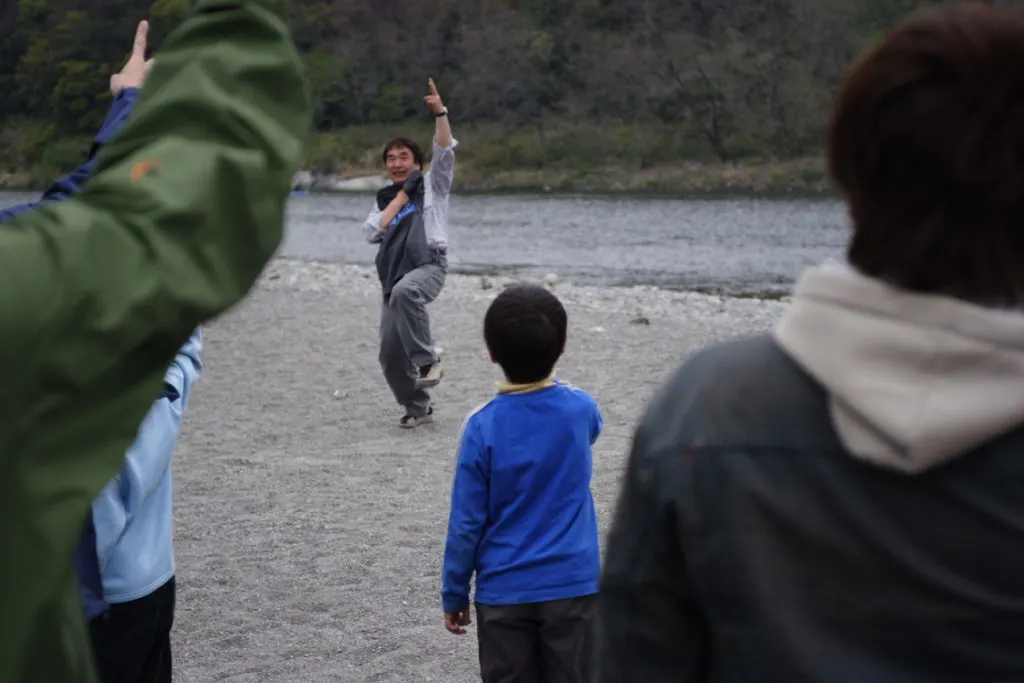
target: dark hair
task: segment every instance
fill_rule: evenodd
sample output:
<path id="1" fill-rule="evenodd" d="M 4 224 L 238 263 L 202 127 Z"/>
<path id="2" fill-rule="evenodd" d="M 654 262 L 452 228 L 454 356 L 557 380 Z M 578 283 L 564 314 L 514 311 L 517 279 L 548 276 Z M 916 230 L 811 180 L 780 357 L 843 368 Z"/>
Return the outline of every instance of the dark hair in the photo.
<path id="1" fill-rule="evenodd" d="M 862 272 L 908 290 L 947 295 L 986 305 L 1016 305 L 1024 292 L 1024 19 L 1018 14 L 975 3 L 939 6 L 913 15 L 890 32 L 852 67 L 837 96 L 829 125 L 827 149 L 829 174 L 845 196 L 854 229 L 848 252 L 849 262 Z"/>
<path id="2" fill-rule="evenodd" d="M 394 149 L 406 148 L 410 150 L 417 165 L 422 168 L 424 160 L 424 155 L 422 150 L 416 142 L 408 138 L 402 137 L 395 137 L 387 142 L 382 152 L 381 158 L 383 163 L 387 164 L 387 156 L 390 151 Z"/>
<path id="3" fill-rule="evenodd" d="M 565 346 L 567 327 L 567 314 L 562 304 L 554 294 L 540 286 L 523 284 L 513 286 L 500 293 L 489 306 L 484 318 L 484 335 L 487 346 L 495 361 L 501 366 L 508 381 L 523 384 L 542 380 L 550 375 Z"/>

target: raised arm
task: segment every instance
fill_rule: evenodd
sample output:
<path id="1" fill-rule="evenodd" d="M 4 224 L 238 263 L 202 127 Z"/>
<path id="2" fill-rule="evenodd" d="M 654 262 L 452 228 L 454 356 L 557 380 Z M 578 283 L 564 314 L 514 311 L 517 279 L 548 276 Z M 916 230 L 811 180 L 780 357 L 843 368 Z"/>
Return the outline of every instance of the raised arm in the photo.
<path id="1" fill-rule="evenodd" d="M 0 376 L 0 495 L 18 514 L 0 515 L 0 544 L 11 561 L 0 562 L 0 621 L 6 626 L 0 649 L 0 681 L 91 680 L 81 669 L 88 648 L 70 560 L 89 503 L 120 468 L 142 418 L 161 393 L 165 371 L 193 330 L 243 299 L 281 242 L 287 200 L 311 120 L 310 101 L 302 66 L 286 27 L 267 1 L 198 0 L 193 15 L 169 37 L 140 95 L 135 111 L 118 136 L 98 153 L 95 175 L 75 197 L 21 215 L 0 232 Z"/>
<path id="2" fill-rule="evenodd" d="M 17 215 L 38 208 L 42 202 L 66 199 L 79 190 L 92 174 L 95 155 L 103 145 L 115 136 L 129 117 L 139 90 L 134 87 L 121 89 L 115 96 L 105 121 L 90 148 L 88 155 L 81 165 L 72 172 L 51 184 L 44 192 L 39 201 L 20 204 L 0 209 L 0 224 L 12 220 Z"/>
<path id="3" fill-rule="evenodd" d="M 428 87 L 430 94 L 424 98 L 427 106 L 434 115 L 436 119 L 434 140 L 435 144 L 443 149 L 449 148 L 452 144 L 453 140 L 450 124 L 446 108 L 440 95 L 432 78 L 428 80 Z"/>
<path id="4" fill-rule="evenodd" d="M 450 192 L 453 184 L 455 159 L 454 151 L 458 143 L 453 137 L 446 108 L 443 102 L 433 79 L 428 79 L 428 86 L 430 94 L 424 98 L 427 106 L 436 119 L 430 174 L 430 188 L 436 199 L 444 199 Z"/>
<path id="5" fill-rule="evenodd" d="M 223 312 L 246 294 L 281 240 L 289 173 L 296 167 L 309 121 L 308 97 L 299 62 L 283 24 L 259 2 L 206 2 L 170 39 L 142 94 L 135 114 L 116 139 L 99 152 L 95 177 L 76 198 L 22 216 L 0 235 L 0 268 L 6 283 L 0 290 L 0 316 L 6 321 L 0 339 L 0 365 L 8 379 L 4 386 L 32 390 L 42 367 L 60 371 L 84 384 L 103 371 L 69 359 L 87 349 L 93 358 L 115 360 L 135 351 L 146 356 L 146 384 L 153 387 L 177 348 L 199 323 Z M 130 386 L 142 378 L 125 370 L 120 374 Z"/>

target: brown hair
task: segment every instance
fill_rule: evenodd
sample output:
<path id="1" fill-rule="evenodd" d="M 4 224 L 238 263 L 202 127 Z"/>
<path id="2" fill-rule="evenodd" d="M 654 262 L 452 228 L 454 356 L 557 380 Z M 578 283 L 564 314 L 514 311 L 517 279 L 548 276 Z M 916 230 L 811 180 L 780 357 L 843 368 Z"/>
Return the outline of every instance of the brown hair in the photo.
<path id="1" fill-rule="evenodd" d="M 860 271 L 909 290 L 945 294 L 988 305 L 1017 305 L 1024 296 L 1024 19 L 1019 14 L 972 2 L 934 8 L 915 14 L 891 31 L 852 67 L 836 99 L 829 126 L 827 148 L 829 173 L 846 198 L 854 229 L 848 252 L 849 262 Z"/>

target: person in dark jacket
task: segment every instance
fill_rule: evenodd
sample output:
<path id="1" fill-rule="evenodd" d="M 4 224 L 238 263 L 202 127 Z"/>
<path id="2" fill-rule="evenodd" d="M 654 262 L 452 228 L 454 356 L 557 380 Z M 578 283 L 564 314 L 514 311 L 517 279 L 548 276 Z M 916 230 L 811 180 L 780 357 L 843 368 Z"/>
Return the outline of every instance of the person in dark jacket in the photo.
<path id="1" fill-rule="evenodd" d="M 973 2 L 940 6 L 902 22 L 852 68 L 839 92 L 828 128 L 828 170 L 844 196 L 853 227 L 847 261 L 807 269 L 796 284 L 793 302 L 772 334 L 727 343 L 696 353 L 658 392 L 638 425 L 607 547 L 599 601 L 599 681 L 612 682 L 948 683 L 1024 681 L 1024 301 L 1024 17 Z"/>

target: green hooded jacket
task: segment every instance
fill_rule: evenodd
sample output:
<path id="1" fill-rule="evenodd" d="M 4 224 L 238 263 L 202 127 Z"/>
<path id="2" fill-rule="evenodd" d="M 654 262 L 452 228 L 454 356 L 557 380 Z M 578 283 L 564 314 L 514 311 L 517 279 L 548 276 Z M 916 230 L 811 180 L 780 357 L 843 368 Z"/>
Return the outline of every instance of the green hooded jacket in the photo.
<path id="1" fill-rule="evenodd" d="M 0 230 L 0 683 L 69 683 L 96 680 L 73 569 L 73 551 L 90 502 L 119 470 L 141 420 L 161 390 L 162 376 L 193 329 L 226 311 L 245 297 L 282 240 L 286 204 L 313 116 L 302 63 L 272 1 L 198 1 L 192 14 L 164 43 L 129 121 L 98 156 L 96 174 L 76 197 L 26 213 Z"/>

